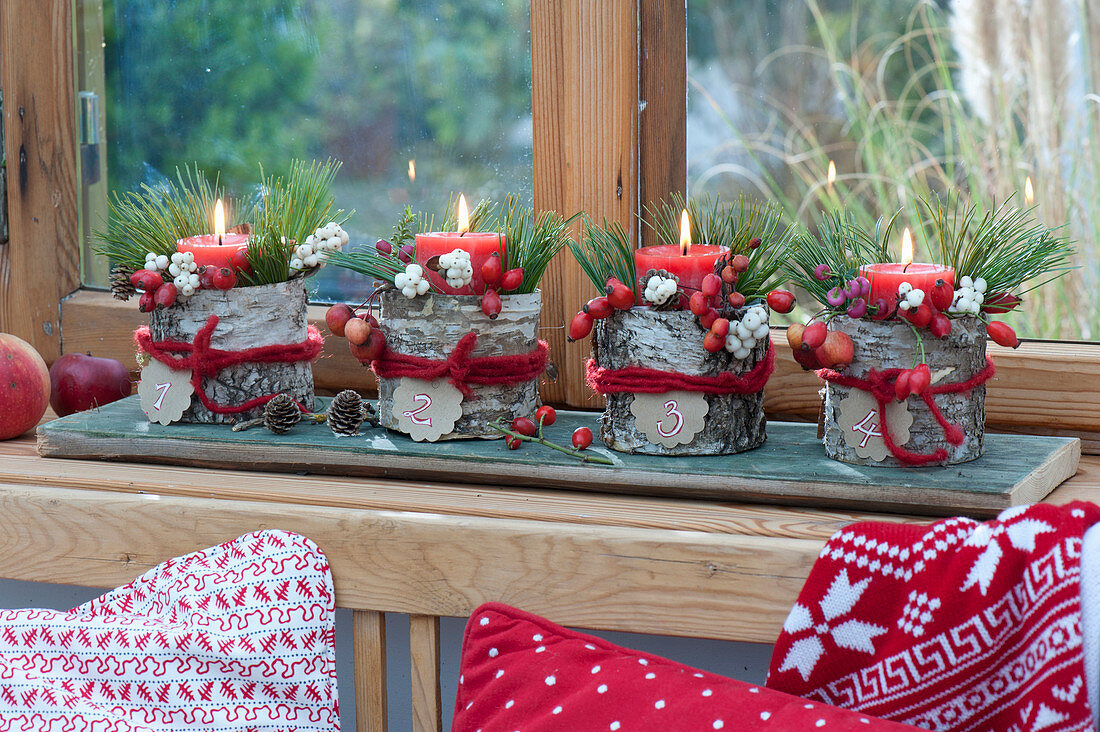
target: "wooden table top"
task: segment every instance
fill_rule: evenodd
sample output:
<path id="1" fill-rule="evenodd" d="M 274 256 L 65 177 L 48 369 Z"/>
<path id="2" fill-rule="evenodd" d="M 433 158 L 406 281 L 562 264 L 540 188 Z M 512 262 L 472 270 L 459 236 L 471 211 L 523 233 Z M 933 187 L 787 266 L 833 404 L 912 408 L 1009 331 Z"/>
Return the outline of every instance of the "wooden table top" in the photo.
<path id="1" fill-rule="evenodd" d="M 341 606 L 460 616 L 485 599 L 503 599 L 575 625 L 759 641 L 772 640 L 825 539 L 853 521 L 872 520 L 925 523 L 934 519 L 902 515 L 586 493 L 558 490 L 296 475 L 40 458 L 32 435 L 0 443 L 0 499 L 23 509 L 21 524 L 5 527 L 0 518 L 0 536 L 48 513 L 52 520 L 41 529 L 57 536 L 56 522 L 72 521 L 61 546 L 37 546 L 35 537 L 19 545 L 24 561 L 0 561 L 0 576 L 107 586 L 172 552 L 237 531 L 236 516 L 247 531 L 277 522 L 270 517 L 294 517 L 292 528 L 314 537 L 330 556 Z M 447 585 L 399 592 L 379 589 L 379 570 L 361 558 L 367 537 L 391 539 L 397 526 L 417 547 L 401 546 L 401 560 L 430 566 L 424 582 Z M 657 617 L 661 605 L 711 601 L 737 604 L 746 616 L 717 631 L 706 607 L 674 628 Z M 1078 473 L 1047 498 L 1053 503 L 1100 499 L 1100 456 L 1083 456 Z M 673 598 L 634 600 L 643 607 L 624 615 L 622 594 L 647 585 L 672 590 Z M 172 511 L 208 517 L 179 536 L 170 521 L 158 530 L 151 527 Z M 563 544 L 583 553 L 584 566 L 561 566 L 534 554 L 558 552 Z M 71 567 L 36 575 L 24 559 L 40 555 L 62 557 Z M 484 557 L 455 558 L 470 544 L 484 546 L 486 555 L 497 551 L 498 565 L 488 565 Z M 591 572 L 592 598 L 563 580 Z M 107 536 L 73 538 L 68 535 L 98 521 Z M 640 563 L 635 578 L 622 577 L 625 562 Z M 599 586 L 596 576 L 618 579 L 619 589 Z M 498 564 L 518 557 L 523 566 L 513 570 Z M 544 578 L 530 577 L 534 563 Z M 708 579 L 716 575 L 725 578 L 721 586 Z M 701 572 L 684 572 L 683 562 Z M 563 587 L 552 585 L 558 571 Z"/>

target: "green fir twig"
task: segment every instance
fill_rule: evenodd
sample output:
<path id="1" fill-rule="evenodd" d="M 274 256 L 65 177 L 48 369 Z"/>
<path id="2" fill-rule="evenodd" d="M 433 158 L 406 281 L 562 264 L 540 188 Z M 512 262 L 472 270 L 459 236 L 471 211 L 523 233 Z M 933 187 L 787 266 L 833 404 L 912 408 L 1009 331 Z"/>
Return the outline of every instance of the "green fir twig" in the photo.
<path id="1" fill-rule="evenodd" d="M 598 292 L 603 292 L 609 278 L 614 277 L 633 289 L 638 287 L 632 244 L 624 228 L 617 222 L 609 222 L 605 219 L 602 226 L 596 226 L 586 214 L 582 217 L 583 233 L 579 240 L 569 239 L 568 245 L 575 259 Z"/>

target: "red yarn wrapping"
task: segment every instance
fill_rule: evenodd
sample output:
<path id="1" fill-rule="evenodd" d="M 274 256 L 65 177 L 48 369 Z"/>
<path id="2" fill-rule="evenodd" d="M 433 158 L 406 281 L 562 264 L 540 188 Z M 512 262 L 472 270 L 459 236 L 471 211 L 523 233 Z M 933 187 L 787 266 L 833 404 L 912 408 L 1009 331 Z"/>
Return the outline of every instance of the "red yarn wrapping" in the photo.
<path id="1" fill-rule="evenodd" d="M 479 357 L 470 357 L 479 337 L 472 331 L 461 338 L 446 360 L 438 360 L 394 352 L 387 350 L 381 358 L 373 361 L 371 367 L 379 378 L 396 378 L 407 377 L 428 381 L 445 377 L 468 399 L 475 397 L 470 385 L 511 385 L 533 380 L 545 371 L 548 358 L 549 344 L 541 339 L 536 349 L 526 354 Z"/>
<path id="2" fill-rule="evenodd" d="M 752 370 L 741 376 L 726 371 L 716 376 L 690 375 L 635 366 L 614 370 L 599 367 L 593 359 L 588 360 L 586 370 L 587 382 L 593 390 L 600 394 L 617 393 L 661 393 L 678 390 L 720 395 L 757 393 L 762 390 L 774 369 L 774 349 L 769 341 L 765 356 Z"/>
<path id="3" fill-rule="evenodd" d="M 865 380 L 829 369 L 821 369 L 816 372 L 818 376 L 828 382 L 869 392 L 875 400 L 881 417 L 880 421 L 883 440 L 887 448 L 893 456 L 905 465 L 916 466 L 945 461 L 948 457 L 947 449 L 941 447 L 932 453 L 915 453 L 895 444 L 885 417 L 886 405 L 895 398 L 895 380 L 906 369 L 892 368 L 881 371 L 871 368 Z M 920 395 L 944 433 L 949 443 L 957 446 L 963 442 L 965 435 L 959 426 L 947 422 L 933 399 L 934 394 L 959 393 L 970 390 L 988 381 L 996 373 L 992 358 L 987 356 L 987 364 L 983 369 L 965 381 L 931 386 Z"/>
<path id="4" fill-rule="evenodd" d="M 222 414 L 236 414 L 262 406 L 276 395 L 272 394 L 255 398 L 237 406 L 227 406 L 216 403 L 207 396 L 202 385 L 203 378 L 217 374 L 222 369 L 246 363 L 289 363 L 311 360 L 317 357 L 323 347 L 323 339 L 316 327 L 308 326 L 306 341 L 295 344 L 261 346 L 237 351 L 228 351 L 210 347 L 211 336 L 219 322 L 218 316 L 212 314 L 196 334 L 193 343 L 173 340 L 153 341 L 148 326 L 142 326 L 135 331 L 134 338 L 139 350 L 175 370 L 191 369 L 192 373 L 190 382 L 204 407 L 213 413 Z M 294 400 L 300 410 L 307 413 L 308 408 Z"/>

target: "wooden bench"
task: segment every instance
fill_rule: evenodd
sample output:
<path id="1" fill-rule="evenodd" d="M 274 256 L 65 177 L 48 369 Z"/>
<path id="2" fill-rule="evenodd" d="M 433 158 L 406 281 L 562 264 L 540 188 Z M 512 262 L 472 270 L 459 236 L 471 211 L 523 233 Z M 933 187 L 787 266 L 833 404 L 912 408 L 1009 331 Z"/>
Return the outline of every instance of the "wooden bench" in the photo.
<path id="1" fill-rule="evenodd" d="M 330 558 L 339 606 L 353 611 L 357 729 L 386 730 L 385 612 L 410 614 L 414 729 L 439 730 L 442 717 L 439 676 L 439 617 L 464 617 L 485 600 L 504 601 L 573 627 L 772 643 L 822 544 L 834 531 L 855 520 L 929 521 L 912 517 L 810 509 L 575 493 L 566 491 L 270 474 L 38 458 L 31 436 L 0 444 L 0 577 L 108 588 L 125 583 L 161 561 L 262 528 L 287 529 L 313 538 Z M 1047 499 L 1054 502 L 1100 498 L 1100 457 L 1085 456 L 1078 474 Z"/>

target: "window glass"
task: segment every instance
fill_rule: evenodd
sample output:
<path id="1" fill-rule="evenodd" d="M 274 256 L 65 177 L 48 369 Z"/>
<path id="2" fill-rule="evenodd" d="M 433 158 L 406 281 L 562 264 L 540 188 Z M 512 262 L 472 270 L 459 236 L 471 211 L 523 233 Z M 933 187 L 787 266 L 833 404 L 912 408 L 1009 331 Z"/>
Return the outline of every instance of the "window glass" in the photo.
<path id="1" fill-rule="evenodd" d="M 337 206 L 357 212 L 347 226 L 355 243 L 386 237 L 404 205 L 441 211 L 453 191 L 474 199 L 517 193 L 530 201 L 532 188 L 529 6 L 525 0 L 249 0 L 177 0 L 173 2 L 107 0 L 79 8 L 84 30 L 77 33 L 81 88 L 97 93 L 103 119 L 96 181 L 84 181 L 86 230 L 100 227 L 106 190 L 125 191 L 173 177 L 176 166 L 196 165 L 211 175 L 218 172 L 230 191 L 246 196 L 259 177 L 261 163 L 266 173 L 281 171 L 292 158 L 336 158 L 345 162 L 336 186 Z M 362 277 L 328 267 L 313 280 L 317 300 L 352 298 L 364 291 Z M 103 271 L 92 263 L 84 273 L 89 282 L 103 284 Z M 99 27 L 103 43 L 92 42 Z"/>
<path id="2" fill-rule="evenodd" d="M 931 190 L 957 192 L 985 209 L 1013 194 L 1021 206 L 1029 177 L 1038 216 L 1047 226 L 1065 226 L 1066 235 L 1077 242 L 1079 270 L 1031 294 L 1025 310 L 1009 318 L 1023 336 L 1100 339 L 1100 311 L 1094 301 L 1100 278 L 1100 152 L 1096 151 L 1100 46 L 1100 20 L 1089 16 L 1080 0 L 1068 0 L 1055 6 L 999 0 L 858 0 L 854 2 L 835 0 L 688 0 L 688 131 L 690 192 L 732 195 L 743 192 L 780 201 L 793 216 L 811 226 L 817 212 L 842 205 L 867 225 L 903 207 L 902 221 L 917 220 L 917 198 Z M 830 162 L 836 167 L 837 180 L 829 182 Z"/>

